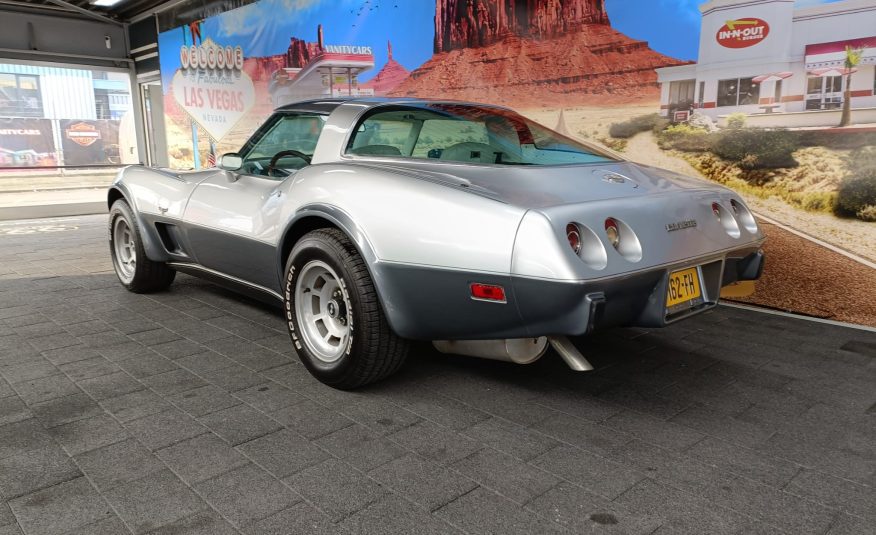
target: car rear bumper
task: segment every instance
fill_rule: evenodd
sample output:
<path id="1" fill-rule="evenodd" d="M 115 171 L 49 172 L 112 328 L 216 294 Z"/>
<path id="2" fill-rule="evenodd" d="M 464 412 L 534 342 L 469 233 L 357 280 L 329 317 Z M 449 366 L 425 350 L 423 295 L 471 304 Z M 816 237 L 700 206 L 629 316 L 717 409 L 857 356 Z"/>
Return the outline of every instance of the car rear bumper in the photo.
<path id="1" fill-rule="evenodd" d="M 515 279 L 514 288 L 528 336 L 557 334 L 568 335 L 583 335 L 601 329 L 619 326 L 662 327 L 717 306 L 722 287 L 741 280 L 757 280 L 763 270 L 764 256 L 762 251 L 755 249 L 735 252 L 724 257 L 704 258 L 604 280 L 576 284 Z M 669 313 L 665 305 L 669 274 L 674 271 L 693 266 L 700 266 L 704 298 L 702 303 L 690 309 Z"/>
<path id="2" fill-rule="evenodd" d="M 402 337 L 425 340 L 455 340 L 521 338 L 551 335 L 576 336 L 615 326 L 662 327 L 717 306 L 722 287 L 735 282 L 760 278 L 765 257 L 757 244 L 734 250 L 602 279 L 575 281 L 546 280 L 505 275 L 475 273 L 396 264 L 382 264 L 375 274 L 379 281 L 381 298 L 392 328 Z M 669 274 L 676 270 L 699 265 L 704 301 L 693 308 L 669 314 L 665 305 Z M 501 303 L 473 300 L 467 291 L 471 282 L 502 286 L 506 290 L 507 302 Z"/>

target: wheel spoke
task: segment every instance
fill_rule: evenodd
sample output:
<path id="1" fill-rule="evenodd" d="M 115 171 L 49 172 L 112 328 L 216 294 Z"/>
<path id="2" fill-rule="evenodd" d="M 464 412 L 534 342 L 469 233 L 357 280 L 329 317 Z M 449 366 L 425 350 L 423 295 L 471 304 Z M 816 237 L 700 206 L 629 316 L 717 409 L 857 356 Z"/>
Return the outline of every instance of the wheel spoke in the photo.
<path id="1" fill-rule="evenodd" d="M 335 362 L 343 356 L 346 344 L 349 339 L 349 329 L 346 323 L 338 318 L 349 308 L 349 304 L 338 291 L 341 287 L 339 279 L 333 269 L 320 260 L 314 260 L 302 266 L 295 290 L 295 305 L 302 337 L 308 348 L 316 357 L 325 362 Z"/>
<path id="2" fill-rule="evenodd" d="M 119 217 L 114 220 L 112 228 L 112 238 L 115 256 L 115 264 L 117 273 L 123 282 L 130 282 L 134 277 L 136 270 L 136 238 L 131 226 L 123 217 Z"/>

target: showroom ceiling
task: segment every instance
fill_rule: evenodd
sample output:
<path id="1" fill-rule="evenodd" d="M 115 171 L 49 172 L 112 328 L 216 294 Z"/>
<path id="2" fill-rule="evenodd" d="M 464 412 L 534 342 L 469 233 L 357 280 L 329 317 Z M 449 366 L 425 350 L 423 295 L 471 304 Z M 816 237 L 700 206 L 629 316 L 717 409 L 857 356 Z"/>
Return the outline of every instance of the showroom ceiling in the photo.
<path id="1" fill-rule="evenodd" d="M 112 0 L 0 0 L 0 9 L 17 9 L 56 15 L 61 14 L 68 14 L 74 16 L 88 17 L 121 22 L 125 22 L 165 4 L 179 3 L 172 0 L 120 0 L 112 5 L 95 5 L 95 2 L 108 4 Z"/>

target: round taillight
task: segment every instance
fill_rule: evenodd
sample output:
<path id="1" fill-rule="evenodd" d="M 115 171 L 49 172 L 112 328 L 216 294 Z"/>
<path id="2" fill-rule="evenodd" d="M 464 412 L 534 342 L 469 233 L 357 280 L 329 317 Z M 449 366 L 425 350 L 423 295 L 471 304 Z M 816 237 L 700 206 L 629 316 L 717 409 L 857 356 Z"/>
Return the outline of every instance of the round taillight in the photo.
<path id="1" fill-rule="evenodd" d="M 740 235 L 740 231 L 738 223 L 735 217 L 730 212 L 725 210 L 718 202 L 712 202 L 711 208 L 718 221 L 723 227 L 727 234 L 734 238 L 738 238 Z"/>
<path id="2" fill-rule="evenodd" d="M 617 221 L 611 218 L 605 219 L 605 231 L 607 236 L 610 243 L 614 248 L 618 248 L 620 243 L 620 233 Z"/>
<path id="3" fill-rule="evenodd" d="M 713 202 L 711 206 L 713 213 L 717 219 L 721 220 L 722 215 L 721 213 L 721 209 L 720 205 L 716 202 Z"/>
<path id="4" fill-rule="evenodd" d="M 594 231 L 587 226 L 576 222 L 568 224 L 566 228 L 567 236 L 570 245 L 581 260 L 589 267 L 595 270 L 600 270 L 605 268 L 607 264 L 607 253 L 603 243 Z"/>
<path id="5" fill-rule="evenodd" d="M 730 203 L 735 216 L 750 233 L 758 233 L 758 225 L 753 215 L 747 207 L 741 202 L 735 199 L 731 199 Z"/>
<path id="6" fill-rule="evenodd" d="M 643 253 L 641 244 L 636 234 L 631 227 L 621 220 L 613 218 L 607 218 L 605 221 L 605 231 L 607 239 L 612 246 L 622 257 L 631 262 L 638 262 L 642 259 Z"/>
<path id="7" fill-rule="evenodd" d="M 577 225 L 573 223 L 569 223 L 566 228 L 567 238 L 571 247 L 576 255 L 580 254 L 582 245 L 580 231 Z"/>

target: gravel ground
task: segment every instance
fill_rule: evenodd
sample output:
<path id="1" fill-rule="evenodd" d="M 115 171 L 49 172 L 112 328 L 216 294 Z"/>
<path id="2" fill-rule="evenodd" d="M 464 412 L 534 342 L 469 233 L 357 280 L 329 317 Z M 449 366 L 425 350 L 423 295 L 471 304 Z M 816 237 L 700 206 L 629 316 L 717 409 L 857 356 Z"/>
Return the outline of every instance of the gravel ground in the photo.
<path id="1" fill-rule="evenodd" d="M 773 198 L 763 199 L 749 196 L 744 199 L 753 211 L 760 213 L 780 223 L 869 260 L 876 262 L 876 223 L 862 221 L 854 219 L 841 219 L 829 214 L 807 212 L 796 208 L 778 199 Z"/>
<path id="2" fill-rule="evenodd" d="M 835 320 L 861 324 L 876 327 L 876 270 L 868 267 L 773 225 L 761 222 L 761 226 L 768 239 L 764 247 L 767 257 L 765 269 L 754 295 L 737 301 Z"/>

